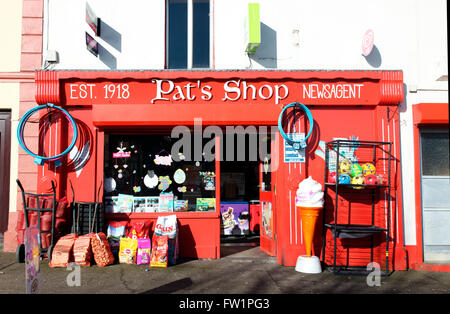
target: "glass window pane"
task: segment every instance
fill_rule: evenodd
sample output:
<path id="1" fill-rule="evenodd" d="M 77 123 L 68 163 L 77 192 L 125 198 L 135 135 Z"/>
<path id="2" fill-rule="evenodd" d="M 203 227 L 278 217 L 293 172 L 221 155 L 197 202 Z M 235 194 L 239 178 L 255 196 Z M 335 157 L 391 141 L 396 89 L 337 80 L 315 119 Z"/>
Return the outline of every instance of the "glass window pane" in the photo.
<path id="1" fill-rule="evenodd" d="M 439 176 L 446 176 L 450 175 L 449 162 L 449 132 L 421 132 L 421 148 L 422 170 L 422 175 Z"/>
<path id="2" fill-rule="evenodd" d="M 425 208 L 446 208 L 450 209 L 450 193 L 443 193 L 443 191 L 450 191 L 450 181 L 448 177 L 433 177 L 422 177 L 422 203 Z"/>
<path id="3" fill-rule="evenodd" d="M 209 24 L 210 19 L 209 15 L 210 7 L 209 0 L 193 0 L 193 68 L 209 68 L 210 42 L 210 29 Z"/>
<path id="4" fill-rule="evenodd" d="M 105 142 L 104 169 L 104 190 L 105 212 L 110 213 L 188 211 L 215 211 L 215 161 L 207 161 L 203 160 L 199 162 L 191 159 L 194 147 L 188 144 L 194 141 L 194 134 L 179 151 L 185 158 L 171 156 L 172 146 L 180 140 L 169 135 L 150 134 L 144 135 L 111 134 Z"/>
<path id="5" fill-rule="evenodd" d="M 168 30 L 169 34 L 168 39 L 168 68 L 173 69 L 183 69 L 187 68 L 187 0 L 168 0 L 169 7 L 168 12 Z"/>

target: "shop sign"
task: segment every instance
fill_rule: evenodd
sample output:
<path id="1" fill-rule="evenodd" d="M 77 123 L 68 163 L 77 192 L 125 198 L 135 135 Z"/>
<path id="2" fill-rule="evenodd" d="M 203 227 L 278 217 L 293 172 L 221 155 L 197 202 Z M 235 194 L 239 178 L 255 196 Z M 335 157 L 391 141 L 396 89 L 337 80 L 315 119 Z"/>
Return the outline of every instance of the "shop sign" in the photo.
<path id="1" fill-rule="evenodd" d="M 87 23 L 94 32 L 96 36 L 100 36 L 100 18 L 98 18 L 91 8 L 87 2 L 86 3 L 86 21 Z"/>
<path id="2" fill-rule="evenodd" d="M 296 149 L 285 140 L 284 141 L 284 162 L 287 163 L 304 163 L 305 161 L 305 150 L 303 149 Z M 287 136 L 294 141 L 298 142 L 299 141 L 304 139 L 305 135 L 305 133 L 288 133 Z"/>
<path id="3" fill-rule="evenodd" d="M 98 55 L 98 42 L 91 36 L 86 32 L 85 34 L 86 38 L 86 46 L 87 50 L 93 54 L 93 55 L 97 57 Z"/>
<path id="4" fill-rule="evenodd" d="M 328 105 L 341 104 L 351 105 L 373 103 L 373 96 L 379 94 L 379 88 L 376 82 L 353 82 L 337 81 L 333 82 L 313 81 L 306 82 L 292 81 L 282 81 L 266 82 L 235 79 L 224 81 L 198 80 L 192 81 L 183 81 L 167 79 L 153 79 L 146 81 L 134 81 L 113 83 L 109 82 L 69 83 L 65 85 L 68 105 L 79 105 L 117 103 L 158 104 L 171 103 L 190 104 L 218 102 L 255 104 L 256 103 L 266 103 L 279 106 L 290 102 L 299 101 L 308 104 Z M 88 49 L 94 54 L 98 54 L 98 48 L 94 39 L 86 33 Z"/>
<path id="5" fill-rule="evenodd" d="M 259 7 L 259 3 L 248 3 L 248 18 L 246 21 L 245 29 L 246 51 L 248 53 L 255 53 L 260 45 L 261 41 L 260 20 Z"/>

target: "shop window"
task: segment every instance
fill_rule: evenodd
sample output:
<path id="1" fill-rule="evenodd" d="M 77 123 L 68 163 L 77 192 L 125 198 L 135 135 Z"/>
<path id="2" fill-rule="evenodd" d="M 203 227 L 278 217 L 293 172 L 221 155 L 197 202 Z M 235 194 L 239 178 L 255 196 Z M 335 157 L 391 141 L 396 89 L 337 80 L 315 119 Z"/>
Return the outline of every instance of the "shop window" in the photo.
<path id="1" fill-rule="evenodd" d="M 167 67 L 171 69 L 210 68 L 210 0 L 167 0 L 167 57 Z"/>
<path id="2" fill-rule="evenodd" d="M 425 132 L 427 131 L 421 133 L 422 151 L 422 171 L 423 175 L 428 176 L 450 176 L 449 163 L 449 132 Z"/>
<path id="3" fill-rule="evenodd" d="M 209 211 L 215 211 L 215 161 L 198 161 L 186 159 L 187 152 L 183 151 L 177 156 L 170 156 L 173 143 L 179 139 L 172 139 L 169 135 L 125 135 L 111 134 L 105 137 L 104 176 L 105 206 L 106 212 L 113 213 L 186 211 L 194 212 Z"/>

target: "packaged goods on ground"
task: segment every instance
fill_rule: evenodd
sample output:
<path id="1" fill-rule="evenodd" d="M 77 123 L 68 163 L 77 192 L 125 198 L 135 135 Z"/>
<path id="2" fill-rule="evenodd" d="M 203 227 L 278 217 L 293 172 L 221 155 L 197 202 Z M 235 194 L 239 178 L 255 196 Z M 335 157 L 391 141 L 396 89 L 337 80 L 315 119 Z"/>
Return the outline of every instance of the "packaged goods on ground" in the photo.
<path id="1" fill-rule="evenodd" d="M 167 267 L 168 265 L 167 257 L 168 253 L 168 240 L 169 240 L 167 235 L 160 235 L 162 236 L 153 235 L 152 244 L 151 258 L 150 265 L 152 267 Z"/>
<path id="2" fill-rule="evenodd" d="M 53 250 L 51 260 L 49 264 L 50 267 L 67 267 L 68 264 L 73 261 L 73 248 L 76 237 L 76 234 L 68 234 L 68 235 L 61 237 L 56 244 Z"/>
<path id="3" fill-rule="evenodd" d="M 119 263 L 124 264 L 135 264 L 136 262 L 138 243 L 137 239 L 125 238 L 121 238 L 120 241 L 119 262 Z"/>
<path id="4" fill-rule="evenodd" d="M 91 265 L 92 255 L 91 238 L 93 234 L 86 234 L 88 235 L 83 235 L 76 238 L 74 243 L 73 250 L 73 254 L 75 263 L 81 266 L 89 266 Z"/>
<path id="5" fill-rule="evenodd" d="M 178 230 L 177 215 L 170 215 L 168 216 L 159 216 L 156 223 L 154 232 L 154 236 L 158 236 L 167 235 L 168 237 L 168 265 L 175 265 L 177 261 L 178 257 L 179 246 L 178 241 Z"/>
<path id="6" fill-rule="evenodd" d="M 138 265 L 144 264 L 148 264 L 150 263 L 151 251 L 151 239 L 146 238 L 148 239 L 137 239 L 138 243 L 137 262 Z"/>
<path id="7" fill-rule="evenodd" d="M 95 233 L 91 235 L 91 240 L 92 250 L 96 264 L 101 267 L 113 264 L 114 262 L 114 257 L 112 253 L 106 236 L 104 233 L 100 232 L 95 234 Z"/>

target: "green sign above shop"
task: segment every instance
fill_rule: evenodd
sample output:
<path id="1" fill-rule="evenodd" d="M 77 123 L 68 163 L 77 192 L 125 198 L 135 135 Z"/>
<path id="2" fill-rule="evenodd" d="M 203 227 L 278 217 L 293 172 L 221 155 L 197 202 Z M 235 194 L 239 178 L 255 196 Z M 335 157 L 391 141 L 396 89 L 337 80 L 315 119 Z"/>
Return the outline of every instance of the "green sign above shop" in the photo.
<path id="1" fill-rule="evenodd" d="M 259 11 L 259 3 L 248 3 L 248 18 L 246 28 L 246 53 L 255 53 L 257 50 L 261 42 L 260 22 Z"/>

